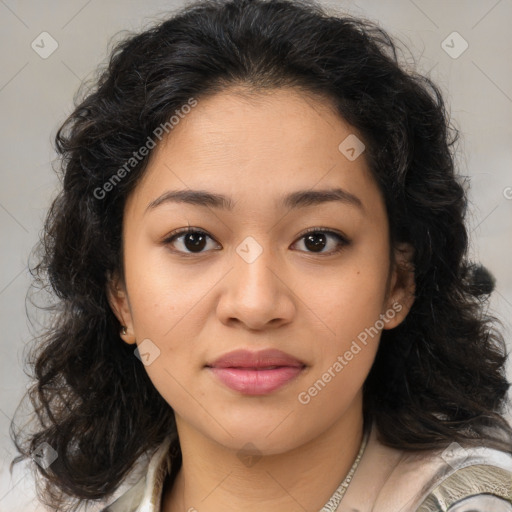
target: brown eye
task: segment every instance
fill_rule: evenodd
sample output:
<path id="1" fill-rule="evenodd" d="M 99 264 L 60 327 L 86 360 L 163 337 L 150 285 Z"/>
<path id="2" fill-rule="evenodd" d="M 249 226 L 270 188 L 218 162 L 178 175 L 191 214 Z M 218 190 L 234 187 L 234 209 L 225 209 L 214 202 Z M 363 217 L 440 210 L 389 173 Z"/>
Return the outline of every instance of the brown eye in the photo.
<path id="1" fill-rule="evenodd" d="M 206 232 L 195 229 L 185 228 L 172 234 L 162 242 L 166 245 L 173 245 L 177 240 L 182 247 L 176 251 L 178 252 L 189 253 L 198 253 L 205 252 L 204 250 L 207 245 L 207 239 L 213 240 Z M 172 250 L 176 250 L 175 245 Z"/>
<path id="2" fill-rule="evenodd" d="M 315 253 L 323 255 L 329 255 L 334 254 L 342 250 L 345 246 L 350 244 L 350 241 L 342 235 L 334 231 L 318 228 L 313 228 L 301 236 L 300 241 L 304 240 L 305 252 Z M 164 245 L 171 246 L 173 251 L 184 254 L 199 254 L 207 252 L 208 239 L 214 241 L 205 231 L 192 228 L 184 228 L 174 232 L 163 241 Z"/>
<path id="3" fill-rule="evenodd" d="M 306 248 L 306 252 L 309 252 L 321 254 L 334 254 L 342 250 L 347 245 L 350 243 L 345 237 L 338 233 L 328 230 L 324 230 L 317 228 L 313 228 L 301 236 L 300 240 L 304 240 L 304 245 Z M 334 242 L 329 243 L 330 239 L 334 239 Z M 327 246 L 328 250 L 324 251 Z M 331 248 L 329 251 L 329 245 Z"/>

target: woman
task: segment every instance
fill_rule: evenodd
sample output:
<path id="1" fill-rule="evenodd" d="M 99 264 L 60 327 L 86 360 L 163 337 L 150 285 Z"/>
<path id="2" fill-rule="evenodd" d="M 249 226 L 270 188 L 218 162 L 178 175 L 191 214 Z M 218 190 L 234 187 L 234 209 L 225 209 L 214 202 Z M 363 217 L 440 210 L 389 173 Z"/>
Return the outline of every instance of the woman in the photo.
<path id="1" fill-rule="evenodd" d="M 512 430 L 503 416 L 507 390 L 504 341 L 485 309 L 493 278 L 467 259 L 468 239 L 464 218 L 467 201 L 462 182 L 454 173 L 454 140 L 440 92 L 429 79 L 400 68 L 393 40 L 375 24 L 349 17 L 328 15 L 318 4 L 293 1 L 233 0 L 199 2 L 150 29 L 119 44 L 97 83 L 60 129 L 55 140 L 63 162 L 63 188 L 46 218 L 43 258 L 34 270 L 42 283 L 46 279 L 58 298 L 53 319 L 34 356 L 36 386 L 30 394 L 40 423 L 35 430 L 13 433 L 21 456 L 35 458 L 44 485 L 40 499 L 58 511 L 96 500 L 105 511 L 377 511 L 512 511 Z M 142 472 L 122 495 L 113 495 L 141 461 Z"/>

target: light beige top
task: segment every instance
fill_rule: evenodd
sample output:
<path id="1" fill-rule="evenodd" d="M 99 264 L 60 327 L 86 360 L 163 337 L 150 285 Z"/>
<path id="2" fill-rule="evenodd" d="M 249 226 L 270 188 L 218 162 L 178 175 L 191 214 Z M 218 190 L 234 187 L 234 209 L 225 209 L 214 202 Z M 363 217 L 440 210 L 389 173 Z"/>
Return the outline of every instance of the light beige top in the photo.
<path id="1" fill-rule="evenodd" d="M 466 449 L 454 442 L 444 450 L 409 452 L 386 447 L 378 441 L 376 428 L 372 428 L 366 449 L 349 487 L 336 512 L 512 512 L 512 455 L 500 451 L 482 447 Z M 171 469 L 170 449 L 172 438 L 168 437 L 151 457 L 146 473 L 128 490 L 101 512 L 160 512 L 163 485 Z"/>

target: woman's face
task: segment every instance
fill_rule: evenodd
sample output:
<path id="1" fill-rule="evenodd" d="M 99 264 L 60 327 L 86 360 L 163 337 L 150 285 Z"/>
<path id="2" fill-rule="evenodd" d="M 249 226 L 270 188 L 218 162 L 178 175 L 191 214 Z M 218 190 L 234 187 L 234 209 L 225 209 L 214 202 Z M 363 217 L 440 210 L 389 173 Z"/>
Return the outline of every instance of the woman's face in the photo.
<path id="1" fill-rule="evenodd" d="M 147 372 L 156 389 L 174 410 L 178 422 L 225 446 L 238 448 L 250 441 L 263 453 L 279 453 L 307 442 L 343 421 L 361 416 L 362 386 L 374 360 L 382 328 L 393 328 L 406 316 L 412 301 L 413 279 L 390 266 L 388 221 L 382 196 L 370 174 L 361 140 L 352 128 L 322 102 L 287 88 L 249 98 L 233 90 L 201 100 L 154 150 L 144 176 L 126 203 L 123 227 L 125 282 L 110 288 L 111 305 L 128 332 L 124 340 L 138 345 Z M 217 366 L 218 359 L 234 350 L 248 350 L 249 359 L 228 358 Z M 290 359 L 257 358 L 259 351 L 280 350 Z M 194 200 L 193 190 L 215 197 Z M 172 233 L 190 226 L 193 234 Z M 173 198 L 175 191 L 188 194 Z"/>

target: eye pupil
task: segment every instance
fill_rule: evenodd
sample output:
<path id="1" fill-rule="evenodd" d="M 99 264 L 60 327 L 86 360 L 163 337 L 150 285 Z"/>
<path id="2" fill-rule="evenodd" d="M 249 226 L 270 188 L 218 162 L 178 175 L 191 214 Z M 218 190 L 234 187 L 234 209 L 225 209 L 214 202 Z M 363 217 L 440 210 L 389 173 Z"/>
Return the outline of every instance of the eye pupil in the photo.
<path id="1" fill-rule="evenodd" d="M 320 232 L 314 232 L 309 234 L 308 234 L 305 240 L 305 244 L 308 249 L 314 252 L 319 252 L 325 247 L 326 239 L 326 235 Z"/>
<path id="2" fill-rule="evenodd" d="M 198 252 L 204 249 L 205 243 L 206 238 L 203 233 L 197 232 L 193 232 L 185 235 L 184 239 L 184 243 L 187 249 L 193 252 L 195 248 Z"/>
<path id="3" fill-rule="evenodd" d="M 319 229 L 302 235 L 300 239 L 306 247 L 306 252 L 329 255 L 339 253 L 346 245 L 351 244 L 345 238 L 332 231 Z M 207 245 L 207 239 L 211 238 L 206 232 L 198 230 L 194 230 L 190 229 L 186 231 L 182 229 L 181 234 L 171 235 L 164 243 L 171 246 L 179 240 L 184 250 L 176 249 L 173 252 L 195 254 L 199 254 L 205 252 L 204 250 Z M 329 237 L 333 237 L 337 239 L 337 249 L 326 253 L 324 250 L 327 244 Z"/>

